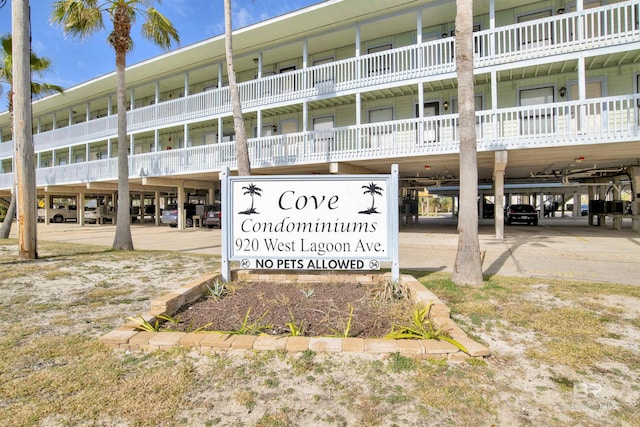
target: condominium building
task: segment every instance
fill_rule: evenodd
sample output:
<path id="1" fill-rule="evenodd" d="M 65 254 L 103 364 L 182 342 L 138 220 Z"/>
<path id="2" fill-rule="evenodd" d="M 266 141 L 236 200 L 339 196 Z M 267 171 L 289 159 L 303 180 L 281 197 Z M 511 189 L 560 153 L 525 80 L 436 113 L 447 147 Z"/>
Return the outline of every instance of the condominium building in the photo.
<path id="1" fill-rule="evenodd" d="M 459 179 L 459 132 L 455 48 L 455 1 L 420 0 L 329 0 L 234 31 L 234 58 L 247 133 L 251 166 L 254 174 L 334 174 L 389 173 L 391 164 L 398 164 L 403 190 L 438 186 L 454 193 Z M 479 186 L 482 195 L 499 195 L 497 206 L 503 205 L 502 194 L 524 194 L 541 209 L 548 194 L 588 195 L 590 200 L 620 200 L 620 190 L 627 188 L 636 202 L 630 202 L 637 220 L 640 183 L 640 1 L 488 0 L 474 2 L 474 67 Z M 133 199 L 161 206 L 170 199 L 178 205 L 196 199 L 206 204 L 219 197 L 219 173 L 226 168 L 236 169 L 236 151 L 223 34 L 128 67 L 126 72 L 130 185 Z M 117 189 L 117 151 L 116 80 L 114 72 L 33 102 L 33 126 L 38 194 L 49 208 L 51 196 L 74 196 L 81 207 L 85 199 L 96 196 L 112 198 Z M 9 195 L 14 182 L 12 144 L 9 113 L 0 114 L 0 197 Z"/>

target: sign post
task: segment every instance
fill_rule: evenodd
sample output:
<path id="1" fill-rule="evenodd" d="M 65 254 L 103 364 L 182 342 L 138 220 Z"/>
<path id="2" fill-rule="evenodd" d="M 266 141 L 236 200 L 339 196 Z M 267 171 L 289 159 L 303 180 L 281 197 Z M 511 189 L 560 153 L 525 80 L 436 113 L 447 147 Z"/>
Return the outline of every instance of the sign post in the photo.
<path id="1" fill-rule="evenodd" d="M 398 245 L 398 167 L 393 165 L 391 175 L 332 175 L 230 176 L 228 169 L 222 173 L 222 275 L 225 282 L 230 279 L 230 261 L 239 261 L 241 269 L 308 270 L 379 270 L 382 262 L 391 262 L 392 280 L 399 280 Z"/>

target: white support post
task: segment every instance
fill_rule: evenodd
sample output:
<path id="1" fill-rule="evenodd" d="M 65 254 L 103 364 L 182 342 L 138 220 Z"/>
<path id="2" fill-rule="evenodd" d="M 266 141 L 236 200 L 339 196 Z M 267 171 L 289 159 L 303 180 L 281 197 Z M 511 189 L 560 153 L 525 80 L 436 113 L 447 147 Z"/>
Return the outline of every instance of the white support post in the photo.
<path id="1" fill-rule="evenodd" d="M 494 191 L 494 226 L 497 239 L 504 240 L 504 172 L 505 172 L 508 159 L 508 152 L 503 150 L 504 151 L 496 151 L 494 158 L 494 173 L 493 177 Z"/>
<path id="2" fill-rule="evenodd" d="M 186 221 L 185 220 L 185 213 L 184 206 L 185 200 L 184 187 L 185 186 L 181 185 L 177 187 L 177 228 L 180 230 L 184 230 Z"/>

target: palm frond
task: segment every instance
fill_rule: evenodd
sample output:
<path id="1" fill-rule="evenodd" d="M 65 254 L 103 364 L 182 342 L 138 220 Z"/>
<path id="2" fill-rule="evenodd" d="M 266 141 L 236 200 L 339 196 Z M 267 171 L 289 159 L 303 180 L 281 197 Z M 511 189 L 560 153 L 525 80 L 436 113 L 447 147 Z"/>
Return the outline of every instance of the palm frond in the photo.
<path id="1" fill-rule="evenodd" d="M 142 26 L 142 35 L 146 38 L 162 48 L 167 49 L 171 47 L 172 42 L 180 43 L 180 38 L 177 30 L 169 20 L 156 9 L 150 6 L 145 13 L 145 22 Z"/>
<path id="2" fill-rule="evenodd" d="M 62 25 L 64 33 L 78 38 L 83 39 L 103 29 L 104 28 L 103 11 L 96 0 L 61 0 L 54 3 L 52 14 L 52 21 L 57 24 Z"/>

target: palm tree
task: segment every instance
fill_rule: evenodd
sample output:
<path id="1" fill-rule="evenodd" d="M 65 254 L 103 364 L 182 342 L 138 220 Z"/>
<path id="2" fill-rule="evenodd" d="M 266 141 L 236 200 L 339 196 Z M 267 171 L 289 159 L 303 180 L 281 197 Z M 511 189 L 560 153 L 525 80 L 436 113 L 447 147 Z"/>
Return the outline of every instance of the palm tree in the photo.
<path id="1" fill-rule="evenodd" d="M 105 0 L 100 3 L 96 0 L 61 0 L 54 3 L 52 15 L 53 22 L 61 24 L 66 34 L 82 38 L 92 35 L 104 28 L 103 14 L 107 14 L 113 25 L 113 29 L 106 40 L 114 48 L 116 61 L 118 133 L 118 200 L 116 232 L 112 247 L 116 250 L 133 250 L 133 243 L 131 235 L 128 153 L 126 122 L 126 86 L 125 79 L 126 55 L 134 46 L 131 36 L 131 28 L 138 16 L 143 16 L 142 36 L 167 50 L 174 41 L 179 44 L 179 35 L 172 23 L 153 6 L 156 0 Z"/>
<path id="2" fill-rule="evenodd" d="M 13 72 L 12 37 L 10 33 L 0 36 L 0 82 L 6 83 L 10 88 L 7 92 L 8 108 L 10 115 L 12 134 L 13 132 Z M 30 58 L 31 76 L 43 77 L 46 72 L 51 69 L 51 61 L 45 57 L 40 57 L 31 51 Z M 12 225 L 16 210 L 16 190 L 12 194 L 10 203 L 0 230 L 0 238 L 8 238 Z M 60 86 L 43 82 L 38 82 L 31 79 L 31 94 L 36 97 L 53 93 L 62 93 L 64 89 Z M 2 93 L 2 87 L 0 87 L 0 96 Z"/>
<path id="3" fill-rule="evenodd" d="M 228 70 L 229 86 L 231 97 L 234 124 L 234 128 L 236 140 L 237 162 L 238 174 L 241 176 L 251 175 L 251 172 L 246 133 L 239 94 L 237 86 L 235 71 L 233 60 L 232 37 L 231 0 L 224 0 L 225 26 L 225 50 Z"/>
<path id="4" fill-rule="evenodd" d="M 456 18 L 456 60 L 458 87 L 460 139 L 460 205 L 458 223 L 458 248 L 452 275 L 452 281 L 459 285 L 481 285 L 483 281 L 481 256 L 479 247 L 478 230 L 477 193 L 477 179 L 478 175 L 475 124 L 475 111 L 473 69 L 473 0 L 456 0 L 457 13 Z"/>

